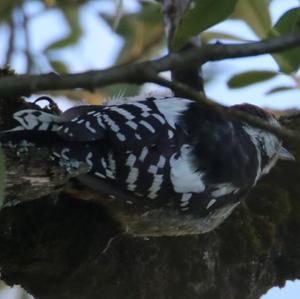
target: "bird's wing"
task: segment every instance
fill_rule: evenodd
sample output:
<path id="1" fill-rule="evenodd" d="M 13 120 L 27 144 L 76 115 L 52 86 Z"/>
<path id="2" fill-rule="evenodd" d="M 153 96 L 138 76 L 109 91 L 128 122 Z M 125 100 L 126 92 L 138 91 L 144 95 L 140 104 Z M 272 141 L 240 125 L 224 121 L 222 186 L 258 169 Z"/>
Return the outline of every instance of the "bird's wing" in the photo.
<path id="1" fill-rule="evenodd" d="M 84 113 L 77 115 L 61 125 L 58 129 L 58 133 L 64 140 L 79 142 L 88 142 L 100 140 L 106 137 L 111 141 L 113 145 L 123 148 L 127 148 L 138 147 L 151 144 L 157 142 L 158 138 L 169 138 L 174 135 L 175 125 L 178 114 L 186 109 L 187 105 L 190 101 L 173 98 L 172 99 L 152 100 L 141 101 L 128 104 L 105 106 L 92 106 L 89 110 L 87 107 L 83 109 Z"/>

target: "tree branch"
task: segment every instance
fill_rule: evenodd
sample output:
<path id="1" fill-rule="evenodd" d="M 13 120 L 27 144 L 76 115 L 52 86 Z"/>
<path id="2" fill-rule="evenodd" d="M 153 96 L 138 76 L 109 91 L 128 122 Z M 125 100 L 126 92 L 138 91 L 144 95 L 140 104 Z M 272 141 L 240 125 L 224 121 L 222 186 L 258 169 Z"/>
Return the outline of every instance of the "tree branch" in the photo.
<path id="1" fill-rule="evenodd" d="M 174 38 L 175 33 L 181 20 L 184 13 L 188 8 L 192 0 L 162 0 L 161 3 L 164 19 L 166 35 L 167 42 L 169 53 L 174 52 L 172 45 Z M 187 85 L 191 88 L 204 93 L 203 78 L 201 72 L 201 66 L 197 64 L 193 64 L 186 68 L 172 68 L 171 75 L 172 81 L 177 81 Z M 200 48 L 201 42 L 198 36 L 193 36 L 180 50 L 183 51 L 194 48 Z M 175 91 L 176 97 L 178 95 Z"/>
<path id="2" fill-rule="evenodd" d="M 189 5 L 191 1 L 192 0 L 160 0 L 164 17 L 168 47 L 170 50 L 172 41 L 173 40 L 176 29 L 177 28 L 183 13 Z"/>
<path id="3" fill-rule="evenodd" d="M 175 68 L 180 69 L 184 69 L 196 64 L 201 65 L 206 62 L 226 59 L 231 58 L 238 58 L 282 51 L 295 47 L 300 46 L 300 36 L 299 31 L 295 33 L 280 37 L 263 41 L 250 43 L 227 45 L 220 44 L 208 45 L 199 49 L 191 49 L 183 52 L 170 54 L 162 58 L 156 60 L 118 66 L 99 71 L 90 71 L 81 73 L 60 75 L 53 73 L 41 75 L 22 75 L 11 77 L 4 77 L 0 79 L 0 95 L 5 96 L 28 95 L 39 91 L 68 89 L 81 88 L 91 90 L 112 84 L 121 83 L 139 84 L 151 81 L 148 75 L 150 71 L 157 73 L 171 70 Z"/>

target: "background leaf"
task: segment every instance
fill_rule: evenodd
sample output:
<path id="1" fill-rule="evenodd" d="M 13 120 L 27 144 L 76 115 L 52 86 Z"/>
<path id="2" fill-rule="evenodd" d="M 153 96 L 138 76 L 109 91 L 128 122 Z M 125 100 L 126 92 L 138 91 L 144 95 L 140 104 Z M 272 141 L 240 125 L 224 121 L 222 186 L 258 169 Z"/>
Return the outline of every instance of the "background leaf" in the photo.
<path id="1" fill-rule="evenodd" d="M 267 95 L 276 93 L 281 92 L 293 90 L 297 89 L 295 88 L 297 87 L 289 86 L 278 86 L 274 88 L 273 88 L 266 92 Z"/>
<path id="2" fill-rule="evenodd" d="M 173 42 L 172 47 L 176 50 L 180 49 L 190 38 L 198 34 L 212 26 L 226 19 L 229 15 L 233 13 L 237 0 L 194 0 L 189 6 L 184 13 L 175 34 Z"/>
<path id="3" fill-rule="evenodd" d="M 66 22 L 68 23 L 70 32 L 67 36 L 47 46 L 45 50 L 45 52 L 52 50 L 55 50 L 63 48 L 74 44 L 77 43 L 80 38 L 82 34 L 82 30 L 79 21 L 79 8 L 75 6 L 75 7 L 71 8 L 69 7 L 65 10 L 63 11 Z"/>
<path id="4" fill-rule="evenodd" d="M 272 29 L 269 31 L 268 36 L 271 37 L 275 37 L 287 34 L 295 31 L 300 29 L 300 8 L 294 8 L 284 13 Z M 275 59 L 279 66 L 281 71 L 285 73 L 290 73 L 294 72 L 298 70 L 300 66 L 300 47 L 291 50 L 285 51 L 278 54 L 272 54 L 273 58 Z"/>
<path id="5" fill-rule="evenodd" d="M 257 83 L 271 79 L 277 75 L 279 74 L 277 72 L 269 71 L 247 71 L 249 72 L 245 72 L 232 76 L 227 83 L 227 85 L 231 88 L 238 88 L 245 87 L 249 85 Z"/>
<path id="6" fill-rule="evenodd" d="M 255 32 L 257 36 L 261 38 L 265 38 L 272 27 L 271 17 L 269 10 L 269 0 L 239 0 L 236 6 L 235 11 L 233 15 L 233 18 L 241 19 L 245 21 L 251 29 Z"/>
<path id="7" fill-rule="evenodd" d="M 49 59 L 49 62 L 52 67 L 54 70 L 55 71 L 59 73 L 67 73 L 68 71 L 68 66 L 63 62 L 59 60 L 53 60 Z"/>
<path id="8" fill-rule="evenodd" d="M 6 22 L 11 16 L 16 5 L 15 1 L 0 1 L 0 25 L 2 22 Z"/>
<path id="9" fill-rule="evenodd" d="M 103 14 L 101 15 L 104 19 L 117 34 L 123 38 L 124 44 L 115 63 L 118 64 L 128 63 L 142 58 L 145 59 L 152 55 L 158 50 L 159 52 L 162 48 L 164 39 L 164 34 L 163 19 L 160 6 L 157 4 L 142 2 L 141 12 L 136 13 L 124 14 L 120 20 L 118 27 L 114 29 L 115 16 Z"/>

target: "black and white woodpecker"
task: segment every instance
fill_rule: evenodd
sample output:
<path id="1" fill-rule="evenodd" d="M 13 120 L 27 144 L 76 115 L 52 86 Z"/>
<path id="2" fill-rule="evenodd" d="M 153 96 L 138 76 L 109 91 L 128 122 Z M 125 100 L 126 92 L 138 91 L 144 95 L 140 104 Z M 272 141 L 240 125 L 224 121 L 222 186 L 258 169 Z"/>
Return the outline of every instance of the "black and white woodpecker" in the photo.
<path id="1" fill-rule="evenodd" d="M 293 159 L 292 155 L 282 146 L 282 142 L 275 135 L 230 117 L 202 107 L 194 101 L 170 96 L 172 97 L 146 97 L 124 98 L 99 106 L 87 105 L 71 108 L 59 116 L 36 110 L 22 110 L 15 113 L 14 118 L 20 124 L 11 130 L 2 132 L 0 142 L 23 140 L 50 147 L 53 158 L 65 166 L 68 161 L 84 162 L 90 166 L 90 171 L 84 178 L 84 183 L 102 193 L 115 195 L 119 193 L 125 195 L 127 204 L 142 205 L 150 209 L 173 209 L 180 215 L 190 215 L 200 219 L 216 218 L 207 230 L 213 229 L 225 219 L 248 191 L 275 165 L 278 159 Z M 275 126 L 281 127 L 274 115 L 260 108 L 249 104 L 231 106 L 231 110 L 241 110 L 259 118 Z M 118 200 L 125 200 L 121 195 Z"/>

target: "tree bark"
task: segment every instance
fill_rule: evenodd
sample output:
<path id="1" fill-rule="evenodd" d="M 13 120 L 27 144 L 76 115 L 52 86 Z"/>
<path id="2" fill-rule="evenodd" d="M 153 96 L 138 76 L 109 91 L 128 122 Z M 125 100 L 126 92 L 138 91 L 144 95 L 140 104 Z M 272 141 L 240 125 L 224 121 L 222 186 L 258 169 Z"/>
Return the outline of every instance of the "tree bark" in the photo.
<path id="1" fill-rule="evenodd" d="M 300 207 L 298 182 L 300 177 L 299 162 L 280 162 L 276 168 L 253 190 L 246 202 L 236 209 L 231 217 L 215 231 L 202 235 L 174 237 L 144 238 L 133 237 L 122 233 L 119 225 L 107 209 L 101 204 L 75 199 L 70 194 L 61 191 L 61 183 L 47 195 L 27 202 L 26 197 L 28 193 L 24 192 L 23 203 L 3 208 L 0 213 L 0 255 L 1 277 L 8 285 L 20 284 L 35 297 L 43 299 L 54 298 L 120 298 L 215 298 L 236 298 L 257 299 L 270 288 L 276 285 L 282 286 L 286 280 L 300 278 L 300 243 L 299 234 L 300 226 L 299 213 Z M 10 98 L 0 101 L 1 127 L 6 128 L 10 126 L 12 110 L 27 107 L 22 101 Z M 281 118 L 282 123 L 289 128 L 300 131 L 300 115 Z M 299 157 L 299 146 L 292 142 L 284 146 L 293 150 L 295 155 Z M 20 194 L 20 186 L 10 186 L 10 193 Z M 44 151 L 38 152 L 34 154 L 43 158 Z M 41 159 L 40 168 L 44 166 L 45 159 Z"/>

